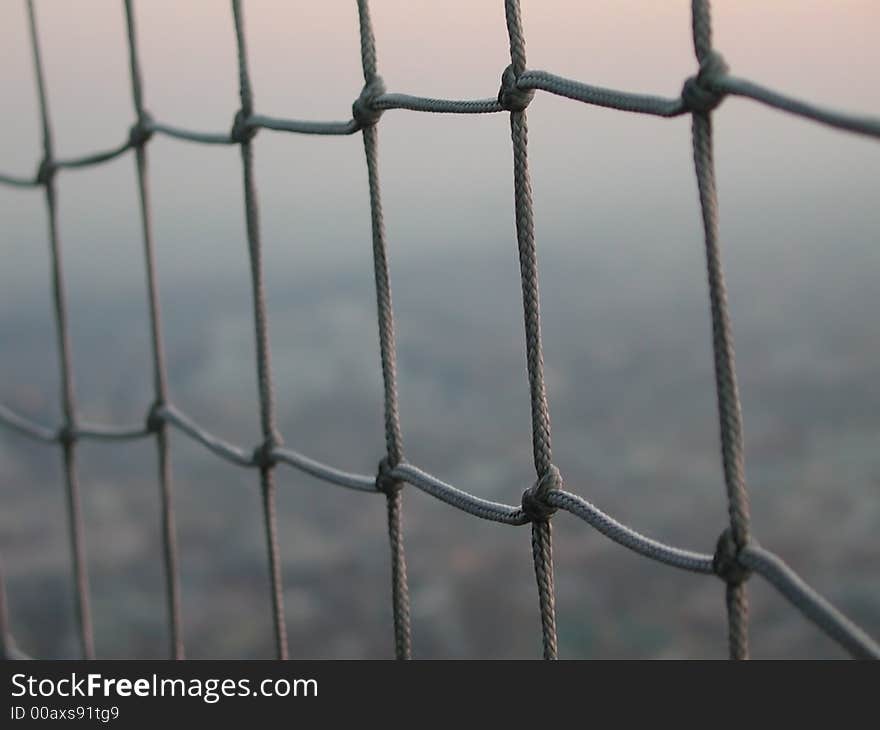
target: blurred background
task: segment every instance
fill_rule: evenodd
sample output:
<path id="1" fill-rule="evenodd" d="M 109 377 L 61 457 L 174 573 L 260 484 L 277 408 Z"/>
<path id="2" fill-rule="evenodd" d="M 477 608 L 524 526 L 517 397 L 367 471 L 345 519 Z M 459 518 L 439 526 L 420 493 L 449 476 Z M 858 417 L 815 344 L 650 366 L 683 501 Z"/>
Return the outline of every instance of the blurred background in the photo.
<path id="1" fill-rule="evenodd" d="M 645 534 L 709 553 L 727 518 L 719 452 L 704 255 L 687 117 L 664 120 L 598 109 L 538 92 L 528 115 L 554 455 L 569 488 Z M 878 312 L 880 146 L 730 97 L 714 116 L 722 238 L 742 396 L 755 534 L 868 631 L 880 635 L 880 332 Z M 401 414 L 407 460 L 479 496 L 515 504 L 533 478 L 507 115 L 457 117 L 390 111 L 380 121 L 380 164 L 398 333 Z M 288 446 L 347 470 L 373 473 L 384 448 L 367 183 L 360 136 L 325 138 L 261 131 L 255 145 L 279 424 Z M 172 398 L 210 431 L 243 446 L 259 442 L 254 344 L 239 149 L 193 145 L 158 136 L 149 145 L 156 247 Z M 82 419 L 110 425 L 141 422 L 152 398 L 146 297 L 133 159 L 130 154 L 100 167 L 59 173 L 58 190 L 76 386 Z M 329 486 L 282 465 L 276 478 L 287 619 L 292 657 L 389 657 L 393 651 L 384 499 Z M 410 488 L 404 502 L 416 658 L 538 657 L 541 638 L 528 531 L 478 521 Z M 637 558 L 569 515 L 555 519 L 560 654 L 565 657 L 726 657 L 723 584 Z M 186 644 L 192 659 L 273 656 L 258 476 L 224 462 L 171 431 Z M 147 440 L 126 444 L 81 444 L 79 460 L 98 656 L 161 658 L 167 654 L 155 445 Z M 736 75 L 841 109 L 878 114 L 880 5 L 873 1 L 729 0 L 714 3 L 715 41 Z M 523 1 L 529 66 L 600 85 L 673 97 L 695 70 L 687 0 Z M 24 652 L 50 659 L 77 655 L 59 451 L 0 429 L 0 548 L 7 580 L 12 630 Z M 344 120 L 362 85 L 355 3 L 246 1 L 245 18 L 257 112 L 281 117 Z M 39 1 L 36 6 L 58 157 L 74 156 L 120 143 L 133 119 L 122 3 L 113 0 Z M 380 71 L 390 91 L 454 98 L 493 97 L 509 55 L 501 1 L 373 0 Z M 44 204 L 39 191 L 1 187 L 0 203 L 0 401 L 45 424 L 61 423 Z M 234 32 L 227 2 L 135 2 L 147 107 L 158 120 L 196 130 L 227 131 L 238 104 Z M 1 170 L 32 175 L 42 151 L 24 2 L 0 3 Z M 841 652 L 759 579 L 752 584 L 753 654 L 758 657 L 839 657 Z"/>

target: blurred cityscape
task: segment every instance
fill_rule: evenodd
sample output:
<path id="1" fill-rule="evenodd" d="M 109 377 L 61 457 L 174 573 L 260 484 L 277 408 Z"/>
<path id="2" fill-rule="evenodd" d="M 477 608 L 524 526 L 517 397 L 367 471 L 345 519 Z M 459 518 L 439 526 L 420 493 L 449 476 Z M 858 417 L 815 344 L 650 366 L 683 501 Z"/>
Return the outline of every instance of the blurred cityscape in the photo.
<path id="1" fill-rule="evenodd" d="M 664 311 L 645 306 L 639 294 L 613 285 L 619 274 L 574 259 L 545 266 L 547 358 L 556 455 L 570 488 L 630 525 L 674 544 L 710 552 L 725 520 L 702 280 L 671 289 Z M 880 630 L 877 529 L 880 524 L 876 375 L 880 354 L 874 324 L 848 316 L 823 321 L 823 308 L 784 298 L 740 311 L 740 348 L 756 355 L 742 382 L 756 533 L 868 629 Z M 409 460 L 461 487 L 491 499 L 514 502 L 531 482 L 527 395 L 513 253 L 496 262 L 478 254 L 463 271 L 456 261 L 438 260 L 397 273 L 402 415 Z M 306 657 L 385 657 L 391 652 L 388 555 L 382 499 L 323 484 L 282 465 L 278 474 L 280 536 L 292 656 Z M 528 531 L 480 522 L 409 488 L 404 506 L 416 652 L 418 657 L 532 657 L 539 653 L 539 628 Z M 289 446 L 344 468 L 372 473 L 382 450 L 380 384 L 370 272 L 286 287 L 275 303 L 274 333 L 284 333 L 273 353 L 277 381 L 295 372 L 303 391 L 279 402 L 280 425 Z M 721 582 L 684 574 L 627 553 L 572 517 L 561 513 L 555 520 L 561 652 L 568 657 L 722 657 L 726 649 Z M 229 465 L 176 433 L 172 444 L 187 646 L 190 657 L 267 657 L 273 653 L 257 474 Z M 84 444 L 79 448 L 98 650 L 100 657 L 162 657 L 166 649 L 154 445 L 150 440 L 129 445 Z M 0 533 L 15 634 L 23 649 L 39 657 L 65 657 L 76 652 L 59 452 L 3 432 Z M 247 309 L 224 308 L 220 290 L 210 306 L 182 291 L 165 304 L 170 372 L 175 400 L 211 431 L 245 445 L 259 441 L 253 425 L 257 411 L 252 335 Z M 75 345 L 80 383 L 96 397 L 81 404 L 90 420 L 126 424 L 149 403 L 145 335 L 114 341 L 119 319 L 135 320 L 136 303 L 126 298 L 112 308 L 73 307 L 90 325 Z M 2 317 L 3 383 L 18 378 L 11 405 L 48 423 L 56 422 L 50 322 L 7 310 Z M 774 657 L 838 656 L 838 650 L 757 579 L 753 583 L 754 653 Z M 851 307 L 867 306 L 870 293 L 853 283 Z M 807 327 L 821 335 L 802 342 L 788 334 Z M 665 326 L 670 311 L 685 324 Z"/>

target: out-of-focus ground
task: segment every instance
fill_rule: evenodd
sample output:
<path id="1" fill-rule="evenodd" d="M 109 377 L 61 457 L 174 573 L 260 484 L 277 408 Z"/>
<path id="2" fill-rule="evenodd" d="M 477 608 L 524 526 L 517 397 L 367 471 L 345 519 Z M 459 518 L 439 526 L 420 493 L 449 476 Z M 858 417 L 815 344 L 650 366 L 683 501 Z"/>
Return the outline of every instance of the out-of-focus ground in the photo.
<path id="1" fill-rule="evenodd" d="M 630 273 L 575 260 L 548 263 L 545 270 L 547 361 L 557 460 L 570 488 L 648 535 L 709 552 L 725 519 L 711 376 L 711 357 L 703 280 L 677 281 L 660 297 L 622 285 Z M 759 280 L 752 297 L 733 296 L 741 357 L 749 475 L 756 535 L 875 634 L 880 627 L 876 533 L 880 518 L 876 372 L 880 369 L 880 349 L 870 321 L 852 315 L 871 301 L 870 277 L 848 272 L 847 300 L 831 306 L 798 293 L 788 298 Z M 510 251 L 494 260 L 478 253 L 468 268 L 439 258 L 417 269 L 397 269 L 402 416 L 410 460 L 485 498 L 514 502 L 531 481 L 527 396 L 514 255 Z M 299 657 L 382 657 L 390 648 L 389 572 L 382 499 L 322 484 L 283 466 L 278 468 L 279 524 L 291 649 Z M 280 426 L 290 446 L 343 467 L 370 472 L 383 449 L 373 301 L 368 270 L 360 276 L 334 273 L 335 286 L 311 280 L 280 294 L 273 323 Z M 528 657 L 538 652 L 539 635 L 528 531 L 485 523 L 408 489 L 405 520 L 417 655 L 427 657 Z M 571 516 L 560 514 L 555 522 L 561 651 L 568 657 L 724 655 L 722 583 L 650 563 L 611 543 Z M 269 611 L 257 474 L 222 462 L 180 435 L 172 443 L 187 643 L 191 657 L 265 656 L 270 653 Z M 154 445 L 150 441 L 128 445 L 82 444 L 80 461 L 99 655 L 162 657 L 164 632 Z M 39 656 L 67 656 L 75 651 L 58 451 L 4 434 L 2 446 L 3 549 L 15 632 L 24 648 Z M 220 292 L 210 308 L 188 293 L 170 297 L 165 308 L 172 390 L 177 402 L 213 431 L 243 444 L 257 443 L 254 363 L 248 311 L 223 305 Z M 102 394 L 82 405 L 91 420 L 128 423 L 147 403 L 143 338 L 107 336 L 128 313 L 128 302 L 115 309 L 74 308 L 89 328 L 75 342 L 82 390 Z M 19 408 L 53 423 L 52 358 L 35 335 L 48 325 L 3 317 L 4 383 L 27 372 L 12 401 Z M 757 656 L 837 656 L 837 650 L 767 587 L 754 580 L 754 651 Z"/>

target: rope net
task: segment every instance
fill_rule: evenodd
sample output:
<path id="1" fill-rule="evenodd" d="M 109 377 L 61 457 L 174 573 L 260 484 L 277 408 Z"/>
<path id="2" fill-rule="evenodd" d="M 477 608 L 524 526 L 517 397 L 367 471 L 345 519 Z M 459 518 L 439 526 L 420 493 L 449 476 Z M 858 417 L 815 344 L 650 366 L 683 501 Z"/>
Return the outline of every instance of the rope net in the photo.
<path id="1" fill-rule="evenodd" d="M 3 184 L 42 190 L 46 204 L 51 261 L 51 282 L 61 375 L 62 424 L 57 429 L 41 425 L 0 404 L 0 423 L 30 438 L 60 447 L 63 459 L 76 614 L 82 657 L 95 656 L 76 458 L 79 441 L 156 440 L 170 657 L 185 658 L 169 443 L 171 430 L 190 438 L 226 461 L 259 471 L 270 583 L 269 590 L 277 658 L 288 658 L 275 503 L 275 470 L 285 464 L 337 486 L 382 494 L 387 502 L 395 656 L 401 660 L 412 656 L 412 635 L 402 523 L 402 493 L 407 485 L 475 517 L 514 526 L 530 524 L 544 658 L 558 658 L 551 519 L 559 509 L 578 517 L 609 539 L 645 557 L 682 570 L 717 576 L 725 585 L 730 658 L 749 658 L 747 581 L 754 572 L 774 586 L 794 607 L 854 657 L 880 659 L 880 646 L 801 579 L 781 558 L 758 544 L 751 532 L 744 462 L 742 416 L 735 368 L 732 328 L 721 261 L 711 115 L 726 95 L 735 95 L 839 129 L 880 139 L 880 119 L 847 114 L 795 99 L 733 75 L 712 43 L 709 0 L 692 0 L 692 31 L 698 72 L 685 81 L 679 98 L 663 98 L 598 87 L 528 68 L 519 0 L 504 1 L 510 56 L 496 98 L 452 100 L 388 93 L 380 76 L 368 0 L 357 0 L 364 86 L 352 105 L 352 119 L 330 122 L 272 118 L 255 112 L 241 1 L 231 0 L 238 54 L 240 104 L 229 133 L 208 133 L 175 127 L 152 119 L 145 105 L 132 0 L 125 0 L 130 74 L 135 121 L 123 143 L 108 150 L 70 159 L 56 158 L 33 0 L 26 0 L 42 127 L 43 157 L 33 178 L 0 175 Z M 722 463 L 729 517 L 712 554 L 693 552 L 656 541 L 619 522 L 583 498 L 564 489 L 563 478 L 552 457 L 551 424 L 544 377 L 537 256 L 528 155 L 527 107 L 538 90 L 597 106 L 661 117 L 692 115 L 693 156 L 704 232 Z M 518 506 L 496 503 L 468 493 L 406 462 L 398 406 L 395 328 L 378 165 L 378 127 L 383 111 L 394 109 L 449 114 L 509 113 L 512 144 L 516 235 L 520 265 L 535 479 Z M 285 447 L 276 424 L 252 141 L 259 129 L 314 135 L 362 135 L 369 186 L 386 446 L 375 475 L 351 474 Z M 197 424 L 174 405 L 168 389 L 149 197 L 148 143 L 155 133 L 199 144 L 237 145 L 241 152 L 247 241 L 250 265 L 262 440 L 254 449 L 226 443 Z M 154 399 L 142 426 L 126 427 L 86 424 L 77 417 L 54 179 L 59 170 L 94 166 L 132 151 L 135 158 L 148 296 Z M 10 637 L 3 580 L 0 574 L 0 651 L 8 658 L 21 656 Z"/>

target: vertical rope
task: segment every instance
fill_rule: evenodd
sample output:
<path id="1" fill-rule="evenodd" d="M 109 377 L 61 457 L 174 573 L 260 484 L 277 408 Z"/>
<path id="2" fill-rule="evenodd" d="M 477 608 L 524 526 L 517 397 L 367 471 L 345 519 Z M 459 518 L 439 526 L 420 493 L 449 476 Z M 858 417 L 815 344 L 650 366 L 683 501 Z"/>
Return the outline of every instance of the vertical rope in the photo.
<path id="1" fill-rule="evenodd" d="M 368 0 L 358 0 L 357 4 L 359 16 L 359 30 L 362 66 L 365 83 L 369 84 L 377 75 L 377 58 L 375 38 L 370 15 Z"/>
<path id="2" fill-rule="evenodd" d="M 66 487 L 67 510 L 76 599 L 75 608 L 82 654 L 85 659 L 94 659 L 94 643 L 89 596 L 87 561 L 84 540 L 84 531 L 75 455 L 76 411 L 64 280 L 62 267 L 61 244 L 58 231 L 56 193 L 54 179 L 53 147 L 44 74 L 33 2 L 29 0 L 27 4 L 32 48 L 42 125 L 44 154 L 38 178 L 45 190 L 51 260 L 53 298 L 61 376 L 61 393 L 63 420 L 61 439 Z"/>
<path id="3" fill-rule="evenodd" d="M 275 502 L 274 461 L 270 455 L 273 448 L 282 442 L 276 428 L 271 370 L 267 312 L 263 280 L 262 253 L 260 238 L 258 208 L 253 167 L 252 130 L 247 130 L 245 121 L 253 112 L 253 100 L 248 70 L 243 15 L 239 0 L 232 0 L 232 5 L 238 50 L 241 108 L 236 122 L 241 124 L 239 141 L 242 153 L 246 227 L 251 271 L 261 423 L 263 440 L 260 463 L 262 498 L 269 567 L 277 659 L 288 659 L 288 645 L 284 610 L 283 593 Z"/>
<path id="4" fill-rule="evenodd" d="M 392 607 L 394 627 L 395 657 L 400 660 L 412 659 L 412 649 L 410 604 L 406 561 L 403 540 L 402 515 L 402 493 L 400 489 L 388 494 L 386 502 L 392 578 Z"/>
<path id="5" fill-rule="evenodd" d="M 5 576 L 2 561 L 0 561 L 0 659 L 8 659 L 11 647 L 11 631 L 9 621 L 8 607 L 6 593 Z"/>
<path id="6" fill-rule="evenodd" d="M 552 552 L 552 525 L 550 520 L 534 522 L 531 525 L 531 535 L 532 553 L 538 589 L 541 618 L 542 632 L 543 658 L 549 660 L 558 659 L 558 648 L 556 622 L 554 568 Z"/>
<path id="7" fill-rule="evenodd" d="M 510 108 L 510 121 L 513 150 L 515 215 L 523 300 L 527 363 L 531 403 L 533 454 L 535 467 L 539 479 L 549 472 L 552 465 L 551 428 L 544 376 L 540 318 L 537 254 L 534 233 L 533 203 L 527 153 L 528 129 L 525 108 L 529 102 L 525 98 L 522 106 Z M 552 554 L 552 528 L 549 520 L 532 521 L 532 548 L 538 589 L 543 639 L 544 659 L 556 659 L 558 655 L 555 606 L 554 572 Z M 519 0 L 506 0 L 505 7 L 514 82 L 526 67 L 525 47 Z"/>
<path id="8" fill-rule="evenodd" d="M 142 80 L 137 49 L 137 38 L 132 0 L 125 0 L 131 81 L 134 107 L 138 120 L 131 137 L 137 141 L 135 148 L 136 168 L 142 227 L 154 378 L 154 408 L 162 407 L 169 401 L 160 309 L 149 197 L 147 153 L 145 145 L 148 134 L 144 127 L 148 119 L 143 102 Z M 149 424 L 156 435 L 165 581 L 171 658 L 181 659 L 185 657 L 181 616 L 178 557 L 167 424 L 163 419 L 155 419 Z"/>
<path id="9" fill-rule="evenodd" d="M 378 136 L 375 122 L 363 126 L 362 130 L 369 185 L 375 286 L 376 290 L 381 365 L 383 379 L 385 435 L 388 468 L 392 469 L 404 458 L 398 401 L 395 330 L 378 169 Z M 389 539 L 391 552 L 392 584 L 392 603 L 396 659 L 410 659 L 412 654 L 410 603 L 402 529 L 402 494 L 399 484 L 386 492 Z M 367 87 L 381 82 L 377 73 L 376 47 L 367 0 L 358 0 L 361 53 L 364 78 Z"/>
<path id="10" fill-rule="evenodd" d="M 743 434 L 741 408 L 736 378 L 732 328 L 728 308 L 726 288 L 721 264 L 719 240 L 718 203 L 715 176 L 711 112 L 695 110 L 692 116 L 693 151 L 704 230 L 713 338 L 714 363 L 723 467 L 728 503 L 731 534 L 738 551 L 749 541 L 749 505 L 744 473 Z M 727 584 L 726 599 L 728 614 L 730 654 L 732 659 L 748 659 L 748 600 L 744 582 L 732 582 Z M 692 0 L 693 41 L 697 58 L 701 65 L 707 62 L 713 53 L 709 4 L 707 0 Z"/>

